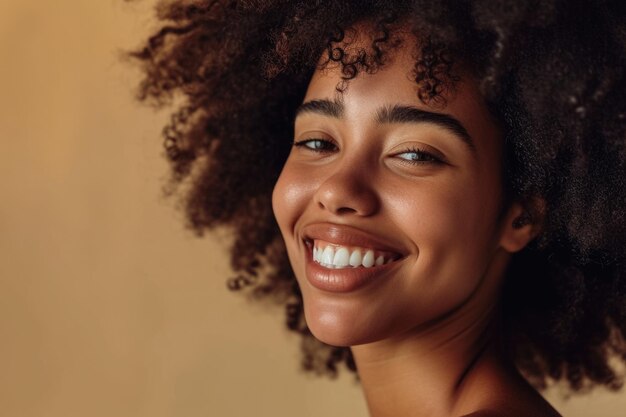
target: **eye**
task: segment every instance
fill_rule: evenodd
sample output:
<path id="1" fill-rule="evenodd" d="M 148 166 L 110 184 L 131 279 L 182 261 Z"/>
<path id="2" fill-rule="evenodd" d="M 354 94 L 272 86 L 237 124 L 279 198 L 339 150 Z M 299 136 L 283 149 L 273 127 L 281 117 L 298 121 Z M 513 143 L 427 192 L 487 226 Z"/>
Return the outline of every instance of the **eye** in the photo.
<path id="1" fill-rule="evenodd" d="M 294 146 L 300 148 L 305 148 L 314 152 L 322 153 L 332 152 L 338 148 L 335 143 L 329 140 L 314 138 L 316 139 L 306 139 L 294 142 Z"/>
<path id="2" fill-rule="evenodd" d="M 432 153 L 418 148 L 412 148 L 405 151 L 395 154 L 394 157 L 396 157 L 411 164 L 426 164 L 431 163 L 438 164 L 443 163 L 442 158 L 436 156 Z"/>

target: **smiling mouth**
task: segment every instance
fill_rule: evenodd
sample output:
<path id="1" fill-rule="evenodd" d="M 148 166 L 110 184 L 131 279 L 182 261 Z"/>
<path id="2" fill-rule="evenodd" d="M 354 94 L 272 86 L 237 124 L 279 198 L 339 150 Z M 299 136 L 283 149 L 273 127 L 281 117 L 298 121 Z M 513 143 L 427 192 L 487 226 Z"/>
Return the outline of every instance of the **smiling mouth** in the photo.
<path id="1" fill-rule="evenodd" d="M 387 251 L 379 250 L 372 248 L 353 246 L 346 246 L 327 242 L 322 240 L 317 239 L 315 240 L 308 240 L 305 242 L 309 248 L 313 261 L 323 267 L 329 269 L 366 268 L 371 268 L 387 264 L 395 261 L 401 258 L 401 255 Z"/>

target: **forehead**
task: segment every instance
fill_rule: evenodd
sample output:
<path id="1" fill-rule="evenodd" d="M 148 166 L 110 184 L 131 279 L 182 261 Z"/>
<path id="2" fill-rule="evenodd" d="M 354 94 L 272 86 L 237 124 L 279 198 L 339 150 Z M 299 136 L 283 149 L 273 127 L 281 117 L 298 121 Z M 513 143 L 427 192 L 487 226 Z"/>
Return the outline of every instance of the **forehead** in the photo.
<path id="1" fill-rule="evenodd" d="M 413 55 L 406 46 L 391 53 L 386 57 L 385 64 L 376 69 L 372 74 L 362 71 L 353 79 L 345 80 L 344 65 L 337 62 L 329 62 L 315 71 L 311 79 L 306 93 L 305 100 L 325 99 L 331 98 L 345 103 L 347 109 L 354 108 L 364 111 L 371 107 L 377 107 L 384 102 L 391 100 L 395 103 L 415 104 L 417 100 L 418 85 L 414 80 L 414 70 L 415 60 Z"/>
<path id="2" fill-rule="evenodd" d="M 477 82 L 468 71 L 459 70 L 454 73 L 460 78 L 454 85 L 444 85 L 440 99 L 425 103 L 418 97 L 419 86 L 415 78 L 415 67 L 418 57 L 415 41 L 409 43 L 405 38 L 402 45 L 385 56 L 385 63 L 372 73 L 362 71 L 353 79 L 345 82 L 343 68 L 340 63 L 331 62 L 317 69 L 311 78 L 304 101 L 327 100 L 343 103 L 343 112 L 342 117 L 345 123 L 351 123 L 358 129 L 365 129 L 368 122 L 374 121 L 381 107 L 410 106 L 430 112 L 448 115 L 460 122 L 477 144 L 477 148 L 495 148 L 499 159 L 501 144 L 501 135 L 498 123 L 491 113 L 481 93 Z M 358 49 L 368 42 L 360 41 L 348 46 L 347 52 L 358 53 Z"/>

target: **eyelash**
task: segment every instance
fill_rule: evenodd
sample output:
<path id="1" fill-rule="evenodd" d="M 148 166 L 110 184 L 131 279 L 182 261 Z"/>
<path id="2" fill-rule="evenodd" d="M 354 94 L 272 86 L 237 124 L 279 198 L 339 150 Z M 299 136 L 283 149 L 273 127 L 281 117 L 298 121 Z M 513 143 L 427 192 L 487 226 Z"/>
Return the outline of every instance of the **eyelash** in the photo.
<path id="1" fill-rule="evenodd" d="M 332 141 L 323 139 L 315 138 L 305 139 L 300 141 L 294 142 L 294 147 L 304 148 L 311 151 L 319 153 L 325 153 L 330 152 L 335 149 L 328 149 L 331 148 L 336 148 L 336 145 Z M 308 146 L 306 145 L 316 142 L 320 144 L 325 148 L 317 148 Z"/>
<path id="2" fill-rule="evenodd" d="M 443 163 L 442 159 L 427 151 L 416 147 L 411 147 L 404 151 L 395 154 L 394 156 L 396 157 L 403 154 L 416 154 L 419 159 L 412 159 L 398 158 L 404 162 L 415 165 L 427 163 L 439 164 Z"/>
<path id="3" fill-rule="evenodd" d="M 416 154 L 417 159 L 412 159 L 398 158 L 401 162 L 413 165 L 428 164 L 440 164 L 445 162 L 441 158 L 436 156 L 432 153 L 417 147 L 411 147 L 392 155 L 395 157 L 405 154 Z M 304 148 L 307 150 L 318 153 L 329 153 L 335 150 L 336 146 L 333 141 L 316 138 L 312 138 L 310 139 L 305 139 L 300 141 L 294 142 L 294 147 Z M 307 145 L 317 143 L 317 147 L 312 147 Z"/>

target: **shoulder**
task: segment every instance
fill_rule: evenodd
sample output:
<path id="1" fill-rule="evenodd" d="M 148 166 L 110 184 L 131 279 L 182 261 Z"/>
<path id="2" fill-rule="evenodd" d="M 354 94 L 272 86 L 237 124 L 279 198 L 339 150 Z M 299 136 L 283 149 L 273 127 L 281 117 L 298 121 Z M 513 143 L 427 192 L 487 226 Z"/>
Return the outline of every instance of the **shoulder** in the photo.
<path id="1" fill-rule="evenodd" d="M 461 417 L 562 417 L 559 413 L 551 407 L 549 409 L 539 410 L 519 409 L 515 410 L 509 409 L 510 410 L 505 410 L 497 409 L 499 410 L 489 409 L 477 410 L 477 411 L 462 415 Z"/>
<path id="2" fill-rule="evenodd" d="M 552 407 L 551 405 L 541 398 L 542 401 L 536 401 L 526 398 L 511 398 L 505 402 L 499 401 L 489 404 L 483 404 L 483 406 L 479 406 L 477 410 L 464 414 L 458 417 L 562 417 L 557 410 Z"/>

